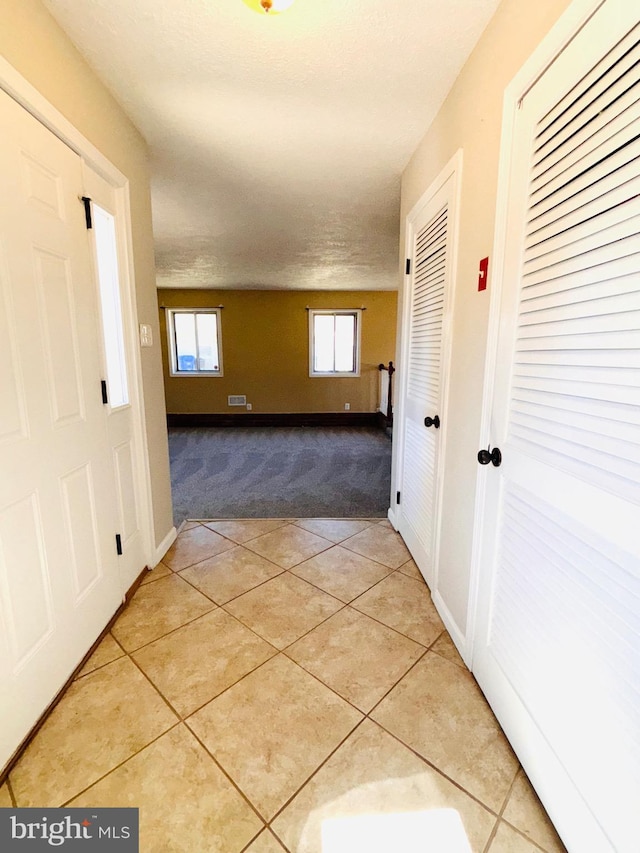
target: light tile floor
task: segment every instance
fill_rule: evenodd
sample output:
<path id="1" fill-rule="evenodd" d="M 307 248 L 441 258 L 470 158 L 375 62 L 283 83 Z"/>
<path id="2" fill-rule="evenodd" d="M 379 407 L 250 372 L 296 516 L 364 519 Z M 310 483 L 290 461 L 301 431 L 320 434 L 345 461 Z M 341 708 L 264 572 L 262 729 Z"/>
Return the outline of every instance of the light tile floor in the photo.
<path id="1" fill-rule="evenodd" d="M 161 564 L 147 576 L 131 602 L 25 752 L 0 792 L 0 806 L 139 806 L 142 851 L 200 853 L 371 853 L 375 851 L 459 853 L 467 840 L 473 853 L 562 853 L 564 849 L 489 708 L 440 621 L 427 588 L 400 537 L 381 520 L 271 519 L 188 522 Z"/>

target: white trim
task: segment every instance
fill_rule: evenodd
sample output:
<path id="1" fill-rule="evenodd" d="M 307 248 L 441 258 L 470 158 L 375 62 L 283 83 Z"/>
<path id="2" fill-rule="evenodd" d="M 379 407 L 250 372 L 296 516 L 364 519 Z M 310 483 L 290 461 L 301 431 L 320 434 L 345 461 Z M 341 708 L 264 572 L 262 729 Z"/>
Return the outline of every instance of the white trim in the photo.
<path id="1" fill-rule="evenodd" d="M 491 287 L 483 391 L 483 401 L 478 448 L 490 446 L 493 431 L 491 420 L 493 403 L 501 304 L 504 275 L 504 260 L 507 237 L 508 196 L 515 121 L 520 103 L 536 82 L 606 0 L 574 0 L 506 88 L 504 96 L 497 189 L 493 252 L 493 271 Z M 483 551 L 483 540 L 486 494 L 486 478 L 491 472 L 479 466 L 477 471 L 476 492 L 467 614 L 467 641 L 469 665 L 473 666 L 473 658 L 478 610 L 480 602 L 481 555 Z"/>
<path id="2" fill-rule="evenodd" d="M 0 56 L 0 87 L 70 148 L 81 157 L 109 182 L 115 186 L 124 186 L 127 182 L 126 176 L 122 173 L 55 107 L 4 58 Z"/>
<path id="3" fill-rule="evenodd" d="M 155 549 L 153 557 L 149 565 L 150 570 L 151 569 L 155 568 L 161 561 L 177 538 L 177 531 L 174 525 L 159 545 Z"/>
<path id="4" fill-rule="evenodd" d="M 468 637 L 463 634 L 443 599 L 440 593 L 436 590 L 432 596 L 433 602 L 453 642 L 468 668 L 469 666 L 469 646 Z"/>
<path id="5" fill-rule="evenodd" d="M 148 563 L 154 559 L 154 525 L 150 468 L 144 409 L 141 359 L 139 349 L 136 345 L 138 322 L 137 317 L 129 182 L 125 175 L 116 167 L 55 107 L 4 58 L 0 56 L 0 88 L 22 106 L 80 157 L 88 165 L 114 187 L 118 211 L 116 218 L 118 242 L 122 241 L 124 263 L 120 272 L 123 279 L 123 315 L 127 329 L 128 349 L 127 356 L 132 367 L 130 395 L 133 412 L 134 427 L 140 453 L 136 461 L 141 485 L 140 495 L 143 537 L 145 545 L 145 559 Z"/>
<path id="6" fill-rule="evenodd" d="M 153 559 L 155 544 L 155 522 L 153 512 L 151 475 L 147 434 L 146 415 L 144 407 L 143 381 L 141 355 L 137 345 L 139 323 L 136 304 L 130 196 L 130 190 L 128 180 L 120 193 L 116 193 L 116 202 L 119 208 L 117 220 L 122 223 L 120 233 L 123 240 L 123 257 L 125 261 L 121 268 L 124 295 L 123 314 L 127 332 L 126 337 L 131 343 L 130 359 L 131 399 L 137 401 L 133 408 L 136 437 L 139 442 L 140 452 L 137 460 L 139 481 L 141 485 L 141 508 L 144 519 L 142 529 L 147 560 Z"/>
<path id="7" fill-rule="evenodd" d="M 388 511 L 387 516 L 393 528 L 397 531 L 398 527 L 396 515 L 395 511 L 390 507 L 389 507 Z"/>
<path id="8" fill-rule="evenodd" d="M 449 180 L 453 182 L 448 214 L 450 223 L 449 232 L 451 236 L 450 273 L 445 294 L 445 309 L 442 328 L 442 344 L 440 385 L 441 389 L 441 420 L 443 425 L 441 429 L 435 496 L 436 515 L 434 521 L 434 591 L 438 598 L 441 534 L 445 475 L 447 456 L 447 442 L 449 431 L 449 407 L 451 364 L 453 343 L 453 323 L 455 307 L 459 246 L 461 193 L 463 162 L 463 152 L 460 148 L 446 166 L 444 170 L 448 173 L 442 185 Z M 448 608 L 446 612 L 451 618 Z M 439 177 L 444 177 L 444 171 Z"/>

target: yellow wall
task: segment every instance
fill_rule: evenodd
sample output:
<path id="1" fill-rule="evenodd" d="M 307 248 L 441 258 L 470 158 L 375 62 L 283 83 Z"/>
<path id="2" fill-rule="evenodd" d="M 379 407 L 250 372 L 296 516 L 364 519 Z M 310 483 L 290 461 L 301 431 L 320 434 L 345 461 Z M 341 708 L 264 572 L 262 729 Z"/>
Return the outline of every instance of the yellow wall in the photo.
<path id="1" fill-rule="evenodd" d="M 147 148 L 143 139 L 116 102 L 94 74 L 70 41 L 38 0 L 0 0 L 0 54 L 47 99 L 128 178 L 130 185 L 132 232 L 137 307 L 139 320 L 152 325 L 158 341 L 157 307 Z M 173 528 L 163 387 L 159 346 L 141 350 L 146 431 L 149 449 L 153 510 L 156 546 Z"/>
<path id="2" fill-rule="evenodd" d="M 403 175 L 402 186 L 400 259 L 404 267 L 404 228 L 406 216 L 459 148 L 463 150 L 462 186 L 457 279 L 454 308 L 452 356 L 443 514 L 439 568 L 439 592 L 462 633 L 466 631 L 477 473 L 476 455 L 479 448 L 484 367 L 492 268 L 492 257 L 489 268 L 489 290 L 477 293 L 478 265 L 481 258 L 491 255 L 494 231 L 503 95 L 506 87 L 568 5 L 570 0 L 503 0 L 458 78 L 431 127 L 412 157 Z"/>
<path id="3" fill-rule="evenodd" d="M 169 377 L 168 372 L 167 341 L 165 312 L 161 306 L 160 316 L 167 408 L 169 413 L 241 413 L 243 409 L 227 406 L 227 395 L 244 394 L 256 413 L 287 413 L 340 412 L 348 402 L 352 412 L 372 412 L 377 409 L 379 392 L 379 363 L 393 360 L 395 348 L 395 326 L 397 294 L 393 292 L 320 292 L 245 290 L 228 291 L 176 290 L 159 290 L 159 305 L 169 307 L 211 307 L 223 304 L 221 321 L 224 377 Z M 366 308 L 362 315 L 361 377 L 338 378 L 309 377 L 308 313 L 305 306 L 313 308 Z"/>

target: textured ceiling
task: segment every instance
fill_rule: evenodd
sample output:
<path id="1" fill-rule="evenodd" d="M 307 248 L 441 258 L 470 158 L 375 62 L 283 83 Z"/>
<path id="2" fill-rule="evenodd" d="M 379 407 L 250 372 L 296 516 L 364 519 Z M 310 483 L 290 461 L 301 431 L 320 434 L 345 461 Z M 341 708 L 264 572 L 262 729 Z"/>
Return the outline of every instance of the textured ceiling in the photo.
<path id="1" fill-rule="evenodd" d="M 186 287 L 330 289 L 393 289 L 397 283 L 400 175 L 496 7 L 499 0 L 302 0 L 279 16 L 260 16 L 235 0 L 44 0 L 45 4 L 121 104 L 147 140 L 151 151 L 153 208 L 159 286 Z"/>

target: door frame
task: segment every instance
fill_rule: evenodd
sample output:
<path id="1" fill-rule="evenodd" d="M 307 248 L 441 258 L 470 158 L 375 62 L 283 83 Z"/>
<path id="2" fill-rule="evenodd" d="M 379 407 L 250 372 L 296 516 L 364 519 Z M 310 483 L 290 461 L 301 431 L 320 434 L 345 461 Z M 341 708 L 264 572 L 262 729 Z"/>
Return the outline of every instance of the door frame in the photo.
<path id="1" fill-rule="evenodd" d="M 438 462 L 435 481 L 435 503 L 433 565 L 432 575 L 427 579 L 435 606 L 459 649 L 464 647 L 465 640 L 438 589 L 440 539 L 449 409 L 449 393 L 452 347 L 459 236 L 460 205 L 462 184 L 463 152 L 460 148 L 448 162 L 407 214 L 405 221 L 405 239 L 403 259 L 413 258 L 414 222 L 448 181 L 452 182 L 448 216 L 451 249 L 449 258 L 450 266 L 445 285 L 445 308 L 442 324 L 442 345 L 440 385 L 441 399 L 440 415 L 443 425 L 439 435 Z M 409 354 L 410 302 L 410 281 L 412 273 L 404 272 L 401 286 L 399 315 L 400 319 L 397 352 L 398 376 L 394 430 L 391 494 L 391 501 L 388 516 L 394 528 L 398 530 L 402 504 L 398 507 L 395 494 L 402 491 L 402 475 L 405 449 L 403 424 L 405 415 L 405 399 L 407 391 L 407 367 Z"/>
<path id="2" fill-rule="evenodd" d="M 497 188 L 493 251 L 493 270 L 491 287 L 480 428 L 478 448 L 488 447 L 492 437 L 492 426 L 491 422 L 497 361 L 501 303 L 505 272 L 505 251 L 508 238 L 507 219 L 514 130 L 520 104 L 528 92 L 606 0 L 574 0 L 505 89 L 503 109 Z M 469 586 L 467 641 L 468 663 L 473 671 L 473 657 L 477 634 L 477 614 L 483 598 L 481 579 L 482 572 L 481 559 L 485 526 L 487 473 L 486 467 L 478 467 L 476 482 L 476 496 Z"/>
<path id="3" fill-rule="evenodd" d="M 155 546 L 148 445 L 143 400 L 143 383 L 141 357 L 138 346 L 138 322 L 135 283 L 129 180 L 52 104 L 4 58 L 0 56 L 0 88 L 63 142 L 114 188 L 117 209 L 116 224 L 118 244 L 122 251 L 121 277 L 123 322 L 125 329 L 125 349 L 130 369 L 130 390 L 136 453 L 135 463 L 144 549 L 144 557 L 149 568 L 155 567 L 162 555 Z M 124 601 L 129 583 L 123 580 L 122 597 Z"/>

